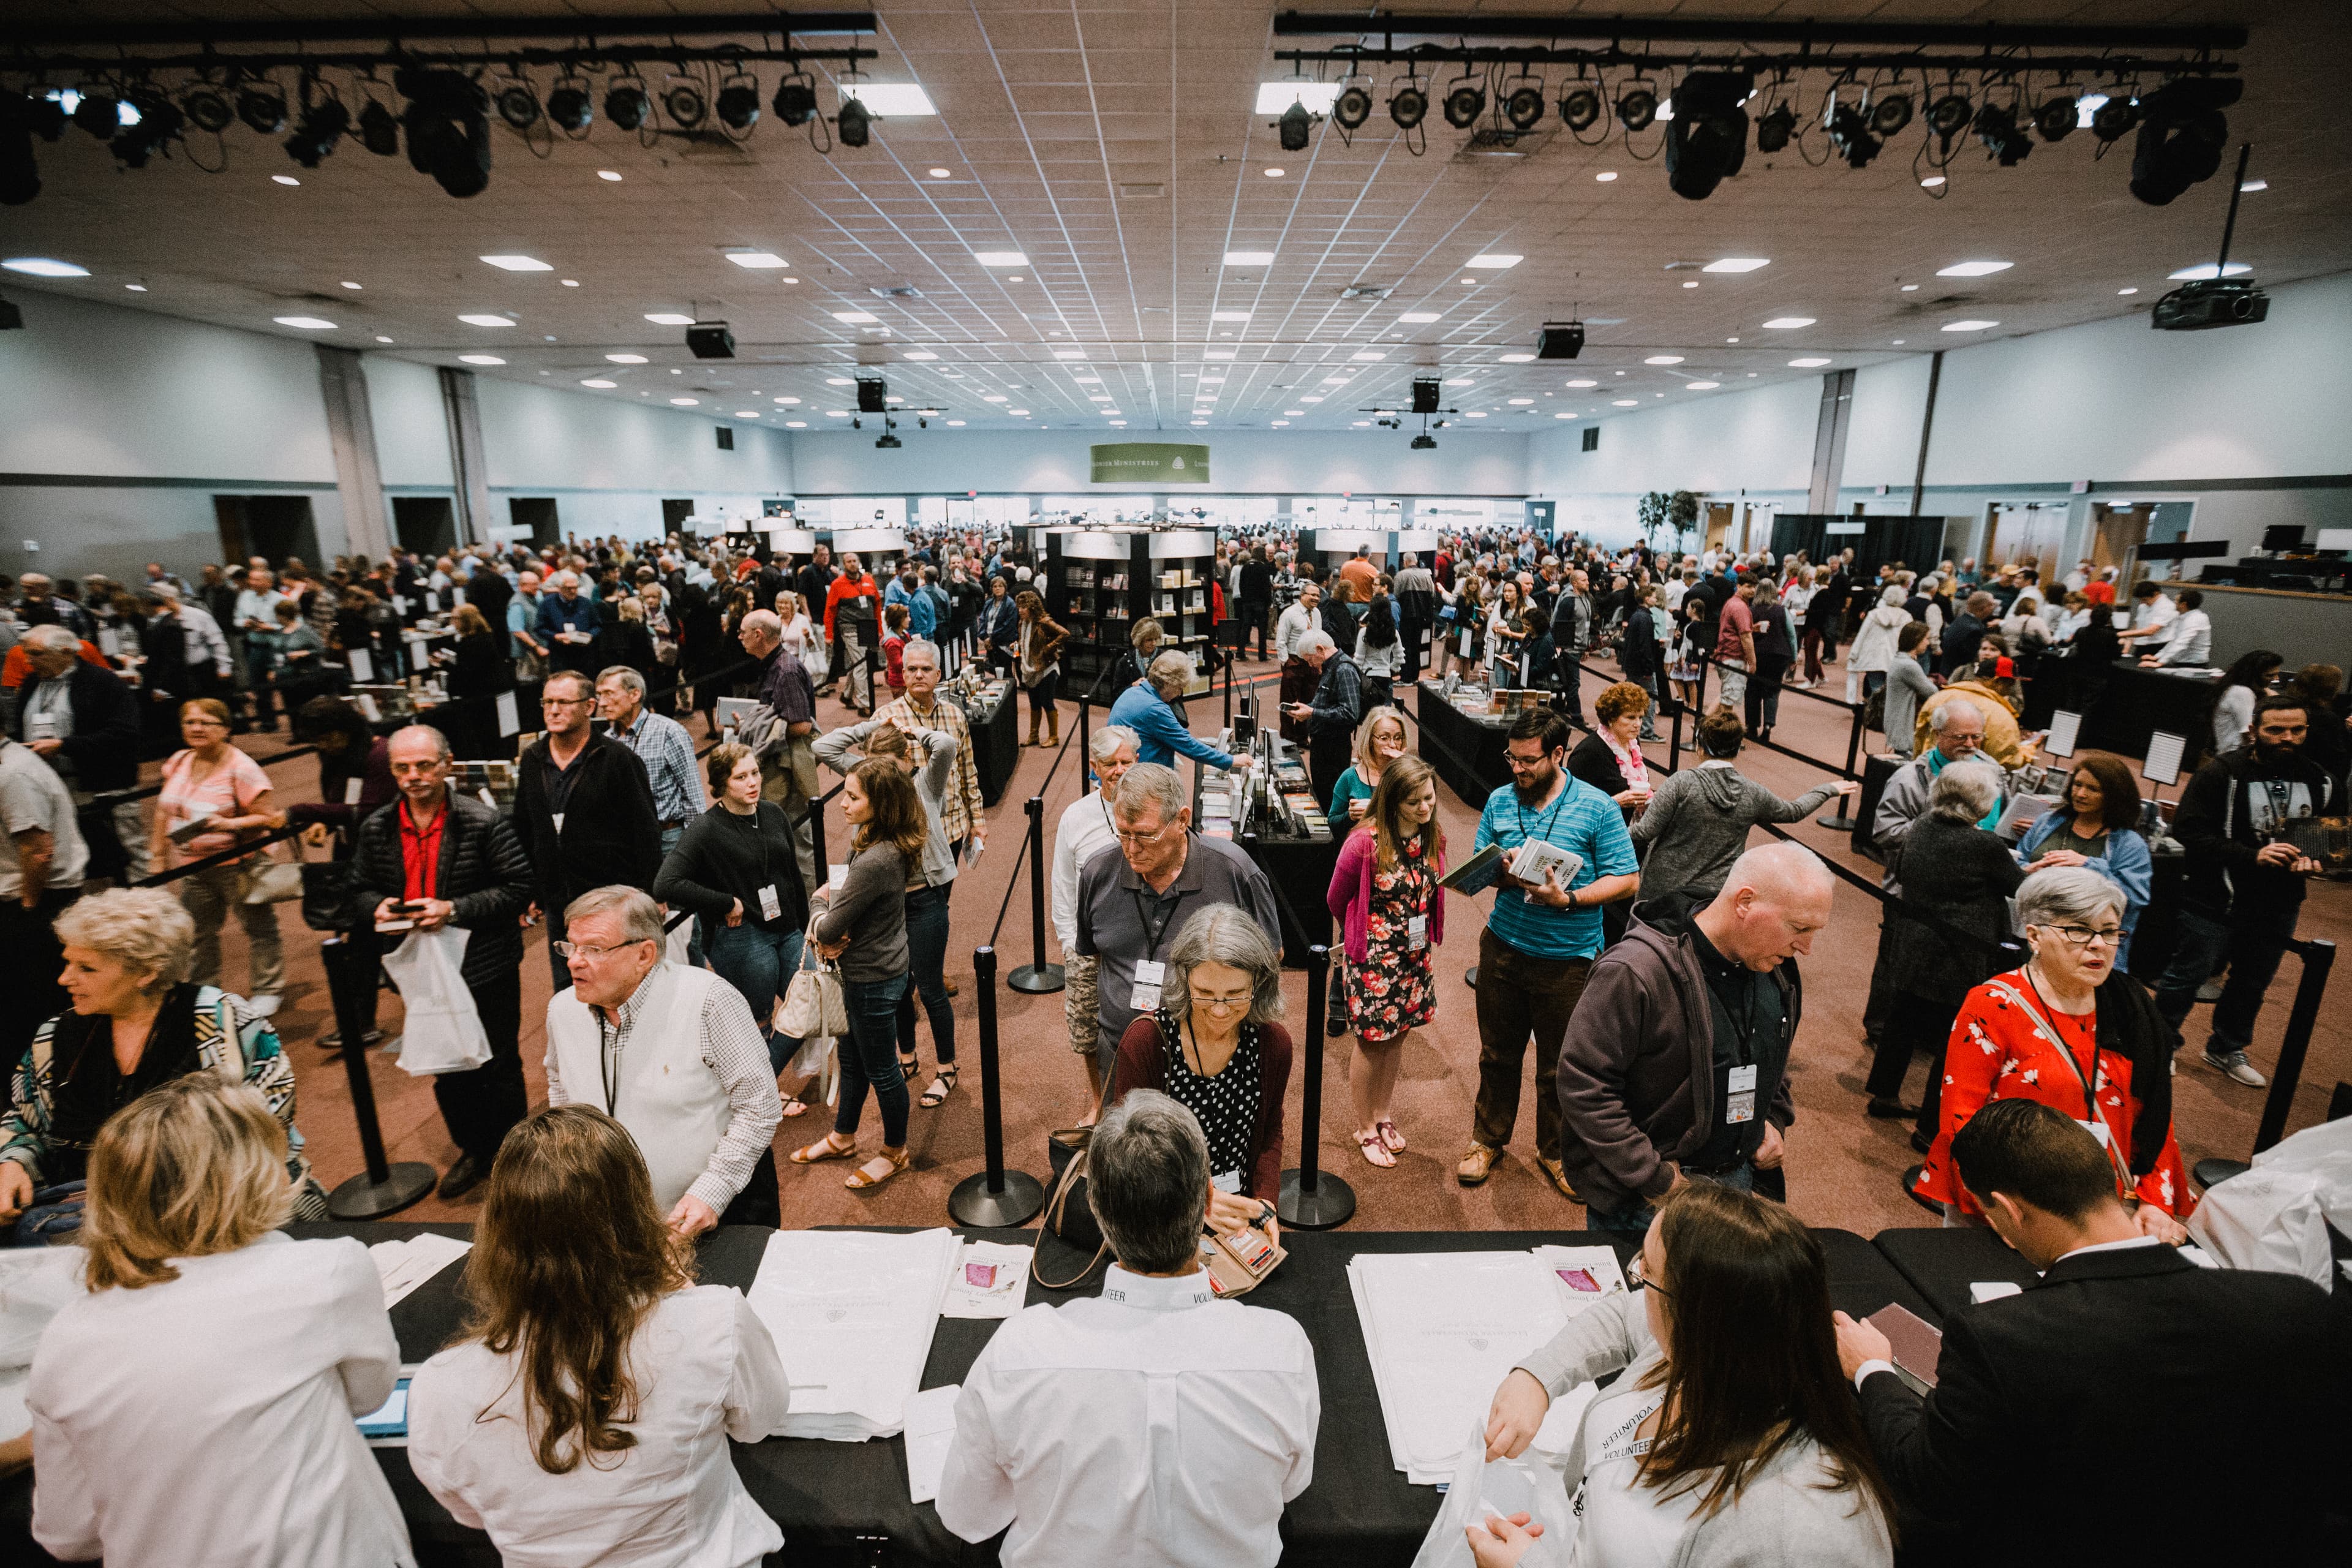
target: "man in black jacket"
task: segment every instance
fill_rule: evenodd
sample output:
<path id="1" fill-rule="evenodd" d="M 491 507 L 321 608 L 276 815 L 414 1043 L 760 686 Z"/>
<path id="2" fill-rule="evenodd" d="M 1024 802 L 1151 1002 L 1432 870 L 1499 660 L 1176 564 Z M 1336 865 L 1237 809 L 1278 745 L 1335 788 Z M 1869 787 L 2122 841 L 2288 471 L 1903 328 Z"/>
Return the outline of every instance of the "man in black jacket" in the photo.
<path id="1" fill-rule="evenodd" d="M 519 763 L 516 823 L 532 867 L 535 909 L 547 918 L 551 970 L 557 992 L 572 984 L 569 966 L 554 949 L 564 937 L 562 911 L 575 898 L 597 887 L 623 884 L 649 892 L 660 864 L 660 831 L 648 776 L 637 755 L 625 745 L 590 731 L 594 692 L 587 677 L 559 670 L 544 683 L 541 705 L 547 733 L 526 751 Z"/>
<path id="2" fill-rule="evenodd" d="M 1254 631 L 1257 641 L 1257 659 L 1266 659 L 1274 595 L 1272 569 L 1267 560 L 1265 544 L 1255 545 L 1241 568 L 1235 614 L 1244 626 L 1244 644 L 1249 633 Z"/>
<path id="3" fill-rule="evenodd" d="M 411 724 L 390 737 L 391 767 L 402 798 L 369 816 L 359 829 L 350 874 L 351 901 L 378 922 L 412 916 L 420 931 L 454 926 L 470 932 L 461 973 L 487 1036 L 492 1059 L 479 1068 L 436 1075 L 432 1085 L 446 1127 L 460 1152 L 438 1186 L 443 1199 L 460 1197 L 487 1176 L 504 1135 L 529 1113 L 520 1048 L 521 938 L 519 918 L 531 898 L 531 867 L 514 828 L 498 810 L 447 788 L 452 765 L 446 741 L 438 729 Z"/>
<path id="4" fill-rule="evenodd" d="M 145 876 L 148 871 L 148 835 L 136 800 L 100 809 L 89 802 L 95 793 L 131 788 L 138 783 L 142 717 L 135 693 L 117 676 L 81 658 L 81 642 L 64 626 L 34 626 L 24 638 L 32 676 L 18 698 L 11 731 L 15 738 L 43 757 L 73 791 L 83 816 L 82 829 L 92 848 L 89 876 Z M 117 854 L 95 832 L 94 816 L 105 816 L 121 847 Z"/>
<path id="5" fill-rule="evenodd" d="M 2198 1268 L 2124 1209 L 2106 1152 L 2063 1112 L 2026 1098 L 1989 1103 L 1952 1140 L 1957 1170 L 1991 1226 L 2043 1276 L 2018 1295 L 1964 1308 L 1945 1320 L 1935 1389 L 1922 1399 L 1895 1374 L 1886 1340 L 1873 1326 L 1836 1315 L 1840 1364 L 1855 1380 L 1873 1448 L 1905 1514 L 1958 1527 L 1970 1537 L 1956 1561 L 2006 1564 L 2313 1563 L 2341 1559 L 2341 1538 L 2327 1548 L 2322 1512 L 2342 1507 L 2351 1455 L 2352 1360 L 2324 1291 L 2291 1274 Z M 2154 1456 L 2168 1441 L 2181 1455 L 2176 1468 Z"/>

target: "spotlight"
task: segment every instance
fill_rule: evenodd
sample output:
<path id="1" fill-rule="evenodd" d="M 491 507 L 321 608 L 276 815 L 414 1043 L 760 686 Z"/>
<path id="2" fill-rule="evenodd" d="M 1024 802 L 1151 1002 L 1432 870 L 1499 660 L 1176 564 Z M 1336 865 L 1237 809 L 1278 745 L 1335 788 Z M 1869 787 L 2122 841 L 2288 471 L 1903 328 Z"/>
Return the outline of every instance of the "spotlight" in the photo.
<path id="1" fill-rule="evenodd" d="M 86 87 L 79 91 L 78 103 L 71 115 L 72 123 L 89 134 L 101 141 L 111 141 L 120 128 L 120 102 L 110 91 L 95 87 Z"/>
<path id="2" fill-rule="evenodd" d="M 1528 130 L 1541 120 L 1545 107 L 1544 96 L 1538 85 L 1526 85 L 1517 89 L 1507 95 L 1504 102 L 1504 114 L 1514 128 L 1522 131 Z"/>
<path id="3" fill-rule="evenodd" d="M 708 115 L 709 103 L 698 84 L 681 81 L 673 83 L 663 93 L 663 106 L 666 113 L 679 127 L 690 131 L 699 127 Z"/>
<path id="4" fill-rule="evenodd" d="M 1617 119 L 1628 132 L 1636 132 L 1648 128 L 1656 119 L 1659 100 L 1655 92 L 1646 85 L 1637 85 L 1620 96 L 1616 107 Z"/>
<path id="5" fill-rule="evenodd" d="M 1757 147 L 1760 153 L 1770 154 L 1784 151 L 1794 134 L 1796 115 L 1786 102 L 1781 102 L 1757 121 Z"/>
<path id="6" fill-rule="evenodd" d="M 1705 200 L 1723 179 L 1736 176 L 1745 161 L 1748 119 L 1743 105 L 1753 87 L 1753 77 L 1742 72 L 1691 72 L 1683 77 L 1675 92 L 1675 117 L 1666 126 L 1664 154 L 1670 188 L 1686 199 Z"/>
<path id="7" fill-rule="evenodd" d="M 2046 100 L 2033 110 L 2032 119 L 2035 131 L 2046 143 L 2060 142 L 2075 128 L 2078 116 L 2077 100 L 2070 96 Z"/>
<path id="8" fill-rule="evenodd" d="M 803 74 L 787 77 L 779 83 L 772 106 L 778 118 L 789 126 L 797 127 L 806 124 L 818 114 L 818 103 L 812 79 Z"/>
<path id="9" fill-rule="evenodd" d="M 120 130 L 110 141 L 110 151 L 127 168 L 142 168 L 152 153 L 165 150 L 166 143 L 183 137 L 185 121 L 184 114 L 161 91 L 149 87 L 133 88 L 129 97 L 140 116 L 138 124 Z"/>
<path id="10" fill-rule="evenodd" d="M 2119 90 L 2094 111 L 2092 127 L 2095 136 L 2104 143 L 2113 143 L 2132 131 L 2140 121 L 2140 103 L 2136 96 L 2127 95 Z"/>
<path id="11" fill-rule="evenodd" d="M 1828 121 L 1828 129 L 1832 149 L 1854 169 L 1865 167 L 1881 150 L 1881 142 L 1871 134 L 1863 115 L 1852 106 L 1839 104 L 1832 107 Z"/>
<path id="12" fill-rule="evenodd" d="M 287 113 L 286 101 L 282 93 L 265 82 L 246 86 L 238 91 L 236 100 L 236 116 L 250 129 L 259 135 L 275 135 L 285 128 Z"/>
<path id="13" fill-rule="evenodd" d="M 887 432 L 875 442 L 876 449 L 901 449 L 904 444 L 893 434 Z"/>
<path id="14" fill-rule="evenodd" d="M 1913 100 L 1908 91 L 1895 90 L 1879 95 L 1873 100 L 1869 113 L 1869 123 L 1871 131 L 1884 141 L 1896 135 L 1910 123 L 1914 113 Z"/>
<path id="15" fill-rule="evenodd" d="M 2238 101 L 2244 86 L 2239 79 L 2180 79 L 2166 84 L 2140 100 L 2141 123 L 2134 154 L 2130 187 L 2133 195 L 2147 205 L 2166 205 L 2192 185 L 2215 174 L 2229 132 L 2223 109 Z"/>
<path id="16" fill-rule="evenodd" d="M 517 80 L 500 89 L 495 96 L 494 102 L 499 116 L 516 132 L 527 132 L 541 119 L 542 110 L 537 95 L 528 83 Z"/>
<path id="17" fill-rule="evenodd" d="M 491 159 L 485 97 L 475 82 L 455 70 L 404 68 L 394 76 L 395 89 L 410 100 L 403 116 L 409 161 L 415 169 L 434 178 L 447 195 L 462 198 L 478 195 L 487 185 Z"/>
<path id="18" fill-rule="evenodd" d="M 650 98 L 640 79 L 629 79 L 613 84 L 608 89 L 604 103 L 605 118 L 624 132 L 636 132 L 643 126 L 651 110 Z"/>
<path id="19" fill-rule="evenodd" d="M 1443 102 L 1443 110 L 1447 122 L 1457 129 L 1471 129 L 1485 109 L 1486 100 L 1484 89 L 1468 82 L 1459 83 L 1447 93 Z"/>
<path id="20" fill-rule="evenodd" d="M 1301 152 L 1307 147 L 1312 125 L 1315 118 L 1301 103 L 1294 102 L 1276 123 L 1278 130 L 1280 148 L 1286 152 Z"/>
<path id="21" fill-rule="evenodd" d="M 1410 444 L 1410 448 L 1413 450 L 1434 450 L 1438 445 L 1434 438 L 1425 433 L 1415 436 Z"/>
<path id="22" fill-rule="evenodd" d="M 208 133 L 219 133 L 234 121 L 235 113 L 228 101 L 218 89 L 208 84 L 200 83 L 191 88 L 182 100 L 180 106 L 186 123 Z"/>
<path id="23" fill-rule="evenodd" d="M 551 122 L 568 135 L 577 136 L 588 131 L 593 120 L 593 98 L 584 86 L 576 81 L 563 81 L 551 91 L 546 101 L 546 113 Z"/>
<path id="24" fill-rule="evenodd" d="M 1927 110 L 1927 124 L 1947 143 L 1969 127 L 1973 116 L 1972 105 L 1964 92 L 1951 91 L 1936 100 Z"/>
<path id="25" fill-rule="evenodd" d="M 2013 110 L 1988 103 L 1977 112 L 1973 121 L 1973 132 L 2002 167 L 2012 167 L 2031 154 L 2032 143 L 2031 138 L 2018 126 Z"/>
<path id="26" fill-rule="evenodd" d="M 1402 130 L 1410 132 L 1423 123 L 1429 105 L 1426 92 L 1414 85 L 1409 84 L 1393 93 L 1389 103 L 1389 112 L 1393 122 Z"/>
<path id="27" fill-rule="evenodd" d="M 1580 132 L 1597 121 L 1602 113 L 1602 104 L 1598 91 L 1590 86 L 1579 85 L 1564 92 L 1559 101 L 1559 111 L 1562 121 L 1573 132 Z"/>
<path id="28" fill-rule="evenodd" d="M 394 156 L 399 152 L 398 123 L 392 112 L 382 101 L 372 99 L 361 113 L 358 121 L 360 141 L 366 150 L 378 156 Z"/>
<path id="29" fill-rule="evenodd" d="M 756 80 L 748 77 L 735 79 L 721 89 L 716 100 L 716 111 L 720 122 L 730 130 L 742 132 L 753 128 L 761 115 L 761 101 Z"/>
<path id="30" fill-rule="evenodd" d="M 1331 117 L 1341 129 L 1353 132 L 1368 121 L 1373 106 L 1369 91 L 1361 86 L 1351 85 L 1343 89 L 1334 100 Z"/>
<path id="31" fill-rule="evenodd" d="M 350 128 L 352 117 L 347 108 L 333 97 L 327 97 L 305 108 L 296 130 L 283 144 L 289 157 L 306 168 L 316 169 Z"/>
<path id="32" fill-rule="evenodd" d="M 850 148 L 864 148 L 869 144 L 872 116 L 860 100 L 854 98 L 842 100 L 836 118 L 836 129 L 841 144 Z"/>

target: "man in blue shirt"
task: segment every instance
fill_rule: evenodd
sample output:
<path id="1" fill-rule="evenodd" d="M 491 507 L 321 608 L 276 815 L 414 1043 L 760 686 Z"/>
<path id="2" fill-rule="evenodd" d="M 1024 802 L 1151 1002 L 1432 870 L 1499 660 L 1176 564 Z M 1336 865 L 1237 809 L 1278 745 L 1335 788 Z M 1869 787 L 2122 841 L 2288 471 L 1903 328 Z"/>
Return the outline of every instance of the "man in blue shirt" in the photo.
<path id="1" fill-rule="evenodd" d="M 908 607 L 910 638 L 930 639 L 936 631 L 936 605 L 919 585 L 913 563 L 909 562 L 901 564 L 900 574 L 887 585 L 884 595 L 884 605 L 903 605 Z"/>
<path id="2" fill-rule="evenodd" d="M 1492 793 L 1482 813 L 1473 850 L 1543 841 L 1571 853 L 1579 862 L 1564 879 L 1549 868 L 1539 884 L 1503 876 L 1481 938 L 1475 1003 L 1481 1046 L 1472 1143 L 1456 1168 L 1462 1185 L 1482 1184 L 1510 1140 L 1518 1110 L 1523 1059 L 1534 1037 L 1538 1164 L 1562 1195 L 1580 1202 L 1561 1164 L 1562 1117 L 1555 1088 L 1558 1061 L 1570 1020 L 1603 941 L 1601 906 L 1635 894 L 1639 866 L 1620 811 L 1612 798 L 1565 772 L 1569 725 L 1558 713 L 1539 709 L 1520 713 L 1507 733 L 1507 758 L 1515 782 Z"/>
<path id="3" fill-rule="evenodd" d="M 556 577 L 557 595 L 541 596 L 538 614 L 538 639 L 548 647 L 551 670 L 568 670 L 588 675 L 593 682 L 595 661 L 593 643 L 601 623 L 595 604 L 581 595 L 579 574 L 567 570 Z"/>
<path id="4" fill-rule="evenodd" d="M 1171 650 L 1155 657 L 1145 678 L 1135 682 L 1119 694 L 1111 708 L 1106 722 L 1132 729 L 1139 738 L 1138 761 L 1169 767 L 1179 752 L 1206 765 L 1227 769 L 1246 768 L 1249 757 L 1236 758 L 1193 735 L 1171 705 L 1171 700 L 1182 693 L 1195 667 L 1190 655 Z"/>

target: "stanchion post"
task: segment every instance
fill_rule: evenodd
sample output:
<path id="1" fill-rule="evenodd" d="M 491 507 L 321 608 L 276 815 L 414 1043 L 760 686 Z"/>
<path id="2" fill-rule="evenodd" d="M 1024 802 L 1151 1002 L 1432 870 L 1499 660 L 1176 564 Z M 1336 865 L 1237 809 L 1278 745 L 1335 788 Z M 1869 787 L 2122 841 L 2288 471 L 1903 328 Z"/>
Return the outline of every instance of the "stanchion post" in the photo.
<path id="1" fill-rule="evenodd" d="M 1078 697 L 1079 707 L 1077 729 L 1077 739 L 1080 754 L 1080 764 L 1083 769 L 1091 770 L 1090 727 L 1090 692 L 1081 691 Z M 1081 794 L 1087 781 L 1086 773 L 1081 773 Z"/>
<path id="2" fill-rule="evenodd" d="M 363 1172 L 338 1184 L 329 1195 L 329 1214 L 339 1221 L 379 1219 L 412 1205 L 432 1192 L 437 1176 L 432 1166 L 420 1163 L 389 1163 L 383 1139 L 369 1070 L 365 1040 L 374 1018 L 375 961 L 371 939 L 335 934 L 321 942 L 320 954 L 343 1047 L 342 1054 L 365 1165 Z"/>
<path id="3" fill-rule="evenodd" d="M 1846 802 L 1859 800 L 1858 794 L 1853 796 L 1838 795 L 1838 805 L 1831 815 L 1816 818 L 1816 825 L 1835 832 L 1850 834 L 1858 826 L 1858 819 L 1849 815 Z M 1862 710 L 1857 708 L 1853 713 L 1843 771 L 1844 778 L 1855 780 L 1854 767 L 1864 728 Z"/>
<path id="4" fill-rule="evenodd" d="M 1326 991 L 1329 963 L 1329 947 L 1320 943 L 1308 948 L 1307 980 L 1307 1015 L 1304 1035 L 1307 1044 L 1302 1100 L 1301 1166 L 1283 1172 L 1276 1208 L 1281 1223 L 1307 1230 L 1325 1230 L 1339 1226 L 1351 1217 L 1357 1203 L 1351 1188 L 1342 1178 L 1319 1172 L 1319 1130 L 1322 1093 Z"/>
<path id="5" fill-rule="evenodd" d="M 2297 1090 L 2336 949 L 2333 942 L 2314 939 L 2298 946 L 2303 968 L 2253 1147 L 2256 1156 L 2275 1145 L 2284 1137 L 2291 1106 Z"/>
<path id="6" fill-rule="evenodd" d="M 984 1157 L 984 1173 L 964 1179 L 952 1190 L 948 1208 L 955 1223 L 968 1227 L 1020 1226 L 1042 1211 L 1045 1200 L 1042 1184 L 1029 1174 L 1004 1169 L 1003 1110 L 998 1071 L 999 1046 L 996 1002 L 996 955 L 992 947 L 982 946 L 974 953 Z"/>
<path id="7" fill-rule="evenodd" d="M 1013 969 L 1006 981 L 1013 989 L 1029 994 L 1046 994 L 1061 992 L 1066 984 L 1063 966 L 1045 963 L 1045 877 L 1043 825 L 1044 803 L 1042 795 L 1032 795 L 1024 807 L 1029 819 L 1027 852 L 1030 871 L 1033 938 L 1033 963 Z"/>
<path id="8" fill-rule="evenodd" d="M 1670 773 L 1679 771 L 1679 754 L 1682 748 L 1683 719 L 1686 708 L 1678 700 L 1675 700 L 1670 717 L 1669 751 L 1666 771 Z"/>

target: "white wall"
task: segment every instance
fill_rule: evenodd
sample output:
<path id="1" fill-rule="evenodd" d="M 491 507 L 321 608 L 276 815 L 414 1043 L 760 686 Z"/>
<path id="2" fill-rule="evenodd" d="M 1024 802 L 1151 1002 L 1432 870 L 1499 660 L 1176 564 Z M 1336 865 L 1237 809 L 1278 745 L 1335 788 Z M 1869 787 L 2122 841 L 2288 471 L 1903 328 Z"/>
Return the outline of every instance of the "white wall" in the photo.
<path id="1" fill-rule="evenodd" d="M 437 372 L 432 366 L 370 354 L 362 361 L 377 445 L 381 481 L 388 490 L 453 492 L 455 481 L 446 420 Z"/>
<path id="2" fill-rule="evenodd" d="M 986 493 L 1339 494 L 1518 496 L 1527 490 L 1527 437 L 1449 430 L 1438 434 L 1436 450 L 1412 451 L 1410 430 L 1333 433 L 1178 430 L 985 432 L 918 429 L 902 421 L 900 451 L 879 451 L 872 446 L 879 431 L 800 434 L 794 437 L 793 469 L 803 495 L 981 491 Z M 1212 484 L 1200 487 L 1148 483 L 1096 485 L 1090 482 L 1090 446 L 1127 441 L 1209 445 Z"/>
<path id="3" fill-rule="evenodd" d="M 1718 495 L 1802 501 L 1810 479 L 1813 436 L 1819 415 L 1820 384 L 1808 378 L 1726 396 L 1713 396 L 1602 420 L 1570 422 L 1530 437 L 1529 492 L 1559 500 L 1558 526 L 1615 542 L 1634 537 L 1637 499 L 1650 490 L 1685 489 Z M 1601 429 L 1597 451 L 1581 451 L 1582 431 L 1596 422 Z"/>

